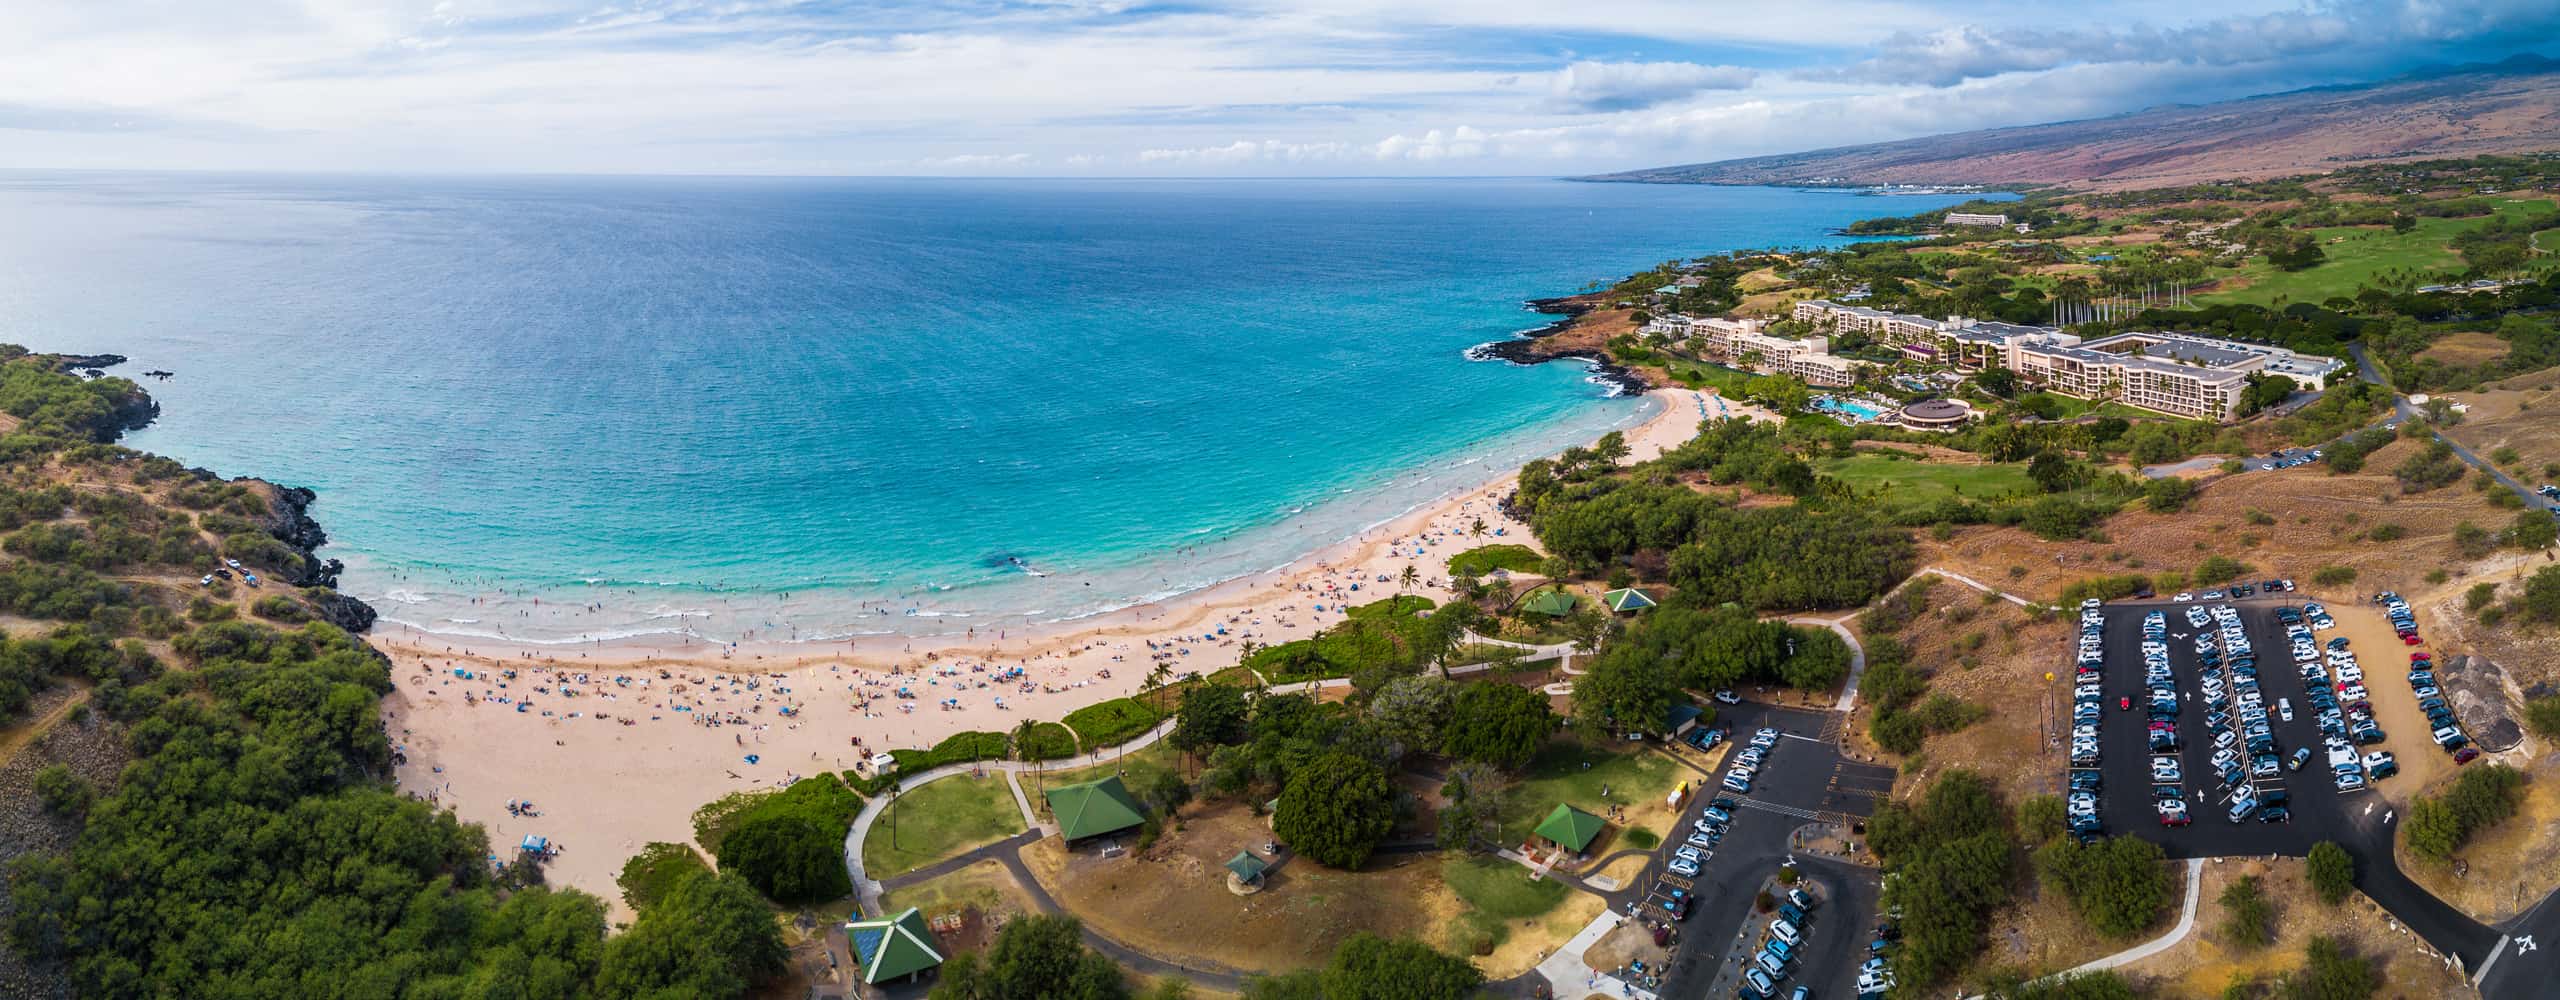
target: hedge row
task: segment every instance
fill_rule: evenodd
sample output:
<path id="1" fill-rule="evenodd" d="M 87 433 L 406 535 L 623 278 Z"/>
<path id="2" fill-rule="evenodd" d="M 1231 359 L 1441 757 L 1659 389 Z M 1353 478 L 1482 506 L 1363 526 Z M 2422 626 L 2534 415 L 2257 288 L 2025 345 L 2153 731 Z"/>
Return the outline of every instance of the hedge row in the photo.
<path id="1" fill-rule="evenodd" d="M 1074 732 L 1084 747 L 1098 749 L 1126 742 L 1153 727 L 1162 719 L 1164 713 L 1131 698 L 1121 698 L 1090 705 L 1072 712 L 1065 717 L 1064 724 Z"/>
<path id="2" fill-rule="evenodd" d="M 953 735 L 927 751 L 897 749 L 891 751 L 900 775 L 914 775 L 939 767 L 985 760 L 1003 760 L 1007 754 L 1007 739 L 1003 733 L 972 731 Z"/>
<path id="3" fill-rule="evenodd" d="M 1057 760 L 1071 758 L 1077 754 L 1077 744 L 1073 732 L 1064 725 L 1052 722 L 1042 722 L 1035 725 L 1019 756 L 1026 760 Z"/>

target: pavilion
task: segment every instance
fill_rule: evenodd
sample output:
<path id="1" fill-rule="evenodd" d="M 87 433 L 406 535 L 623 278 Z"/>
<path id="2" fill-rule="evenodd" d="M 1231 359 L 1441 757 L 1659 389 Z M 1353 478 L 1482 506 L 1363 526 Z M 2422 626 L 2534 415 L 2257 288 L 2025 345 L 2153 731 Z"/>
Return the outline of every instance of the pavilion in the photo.
<path id="1" fill-rule="evenodd" d="M 1572 594 L 1556 587 L 1548 587 L 1537 590 L 1523 598 L 1518 605 L 1519 611 L 1559 617 L 1572 613 L 1577 603 Z"/>
<path id="2" fill-rule="evenodd" d="M 935 937 L 918 908 L 910 907 L 898 915 L 848 922 L 843 927 L 847 945 L 864 984 L 875 985 L 902 978 L 909 980 L 943 963 L 944 957 L 935 946 Z"/>
<path id="3" fill-rule="evenodd" d="M 1045 800 L 1058 825 L 1062 840 L 1069 842 L 1114 833 L 1144 825 L 1144 813 L 1116 774 L 1092 781 L 1052 787 L 1045 792 Z"/>
<path id="4" fill-rule="evenodd" d="M 1240 850 L 1236 856 L 1225 863 L 1224 867 L 1231 872 L 1240 884 L 1251 885 L 1257 883 L 1268 870 L 1270 866 L 1247 850 Z"/>
<path id="5" fill-rule="evenodd" d="M 1536 836 L 1556 846 L 1579 853 L 1583 852 L 1607 824 L 1602 818 L 1560 802 L 1554 809 L 1533 831 Z"/>
<path id="6" fill-rule="evenodd" d="M 1623 588 L 1609 591 L 1602 595 L 1602 600 L 1612 613 L 1631 614 L 1657 607 L 1657 602 L 1642 591 L 1631 588 Z"/>

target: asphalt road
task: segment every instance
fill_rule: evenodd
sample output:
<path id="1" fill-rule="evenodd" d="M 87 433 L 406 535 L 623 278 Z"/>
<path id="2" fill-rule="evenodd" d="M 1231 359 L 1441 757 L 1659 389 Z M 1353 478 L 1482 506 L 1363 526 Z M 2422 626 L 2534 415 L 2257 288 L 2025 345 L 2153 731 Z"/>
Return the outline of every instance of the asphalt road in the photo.
<path id="1" fill-rule="evenodd" d="M 2106 606 L 2104 693 L 2107 710 L 2099 730 L 2104 778 L 2100 809 L 2105 832 L 2129 834 L 2158 843 L 2171 858 L 2265 855 L 2302 856 L 2319 840 L 2337 840 L 2357 861 L 2359 888 L 2433 946 L 2476 969 L 2497 944 L 2498 933 L 2457 911 L 2407 879 L 2392 856 L 2394 813 L 2372 792 L 2338 793 L 2328 776 L 2319 736 L 2275 608 L 2302 595 L 2286 595 L 2285 599 L 2256 598 L 2235 602 L 2259 659 L 2261 688 L 2270 706 L 2279 698 L 2290 698 L 2296 710 L 2294 722 L 2269 717 L 2281 754 L 2310 745 L 2315 757 L 2302 771 L 2282 774 L 2293 814 L 2291 823 L 2229 822 L 2208 762 L 2213 752 L 2204 725 L 2206 711 L 2196 687 L 2200 672 L 2192 642 L 2199 629 L 2186 624 L 2182 605 L 2166 601 L 2116 602 Z M 2172 668 L 2181 691 L 2182 783 L 2196 819 L 2191 827 L 2160 827 L 2151 803 L 2140 643 L 2143 615 L 2154 609 L 2168 612 Z M 2355 650 L 2366 663 L 2369 684 L 2399 682 L 2396 649 Z M 2399 755 L 2441 752 L 2419 733 L 2392 733 L 2386 743 L 2360 750 L 2389 749 Z M 2491 1000 L 2551 994 L 2531 992 L 2487 995 Z M 2118 697 L 2133 697 L 2133 711 L 2115 709 Z"/>
<path id="2" fill-rule="evenodd" d="M 1819 879 L 1835 898 L 1815 915 L 1816 925 L 1785 988 L 1806 984 L 1817 998 L 1853 998 L 1856 975 L 1876 912 L 1877 878 L 1873 869 L 1820 857 L 1792 855 L 1789 844 L 1794 830 L 1814 821 L 1806 814 L 1863 819 L 1892 787 L 1892 768 L 1846 761 L 1824 736 L 1836 718 L 1834 714 L 1748 703 L 1721 707 L 1715 725 L 1726 727 L 1742 742 L 1765 725 L 1783 732 L 1746 796 L 1722 790 L 1720 770 L 1680 818 L 1678 830 L 1665 836 L 1664 858 L 1686 838 L 1710 799 L 1729 796 L 1739 804 L 1725 838 L 1691 884 L 1700 904 L 1683 928 L 1683 947 L 1659 993 L 1673 999 L 1731 995 L 1738 969 L 1729 959 L 1746 934 L 1755 953 L 1768 917 L 1753 912 L 1757 890 L 1791 859 L 1808 877 Z M 1625 899 L 1641 900 L 1667 871 L 1659 860 L 1644 871 L 1615 904 L 1625 913 Z"/>
<path id="3" fill-rule="evenodd" d="M 2433 438 L 2448 445 L 2456 456 L 2469 465 L 2490 475 L 2500 484 L 2525 500 L 2528 509 L 2551 509 L 2552 502 L 2536 493 L 2527 485 L 2515 479 L 2463 446 L 2430 428 Z M 2362 345 L 2350 345 L 2348 350 L 2357 364 L 2359 377 L 2369 383 L 2384 384 L 2377 369 L 2367 357 Z M 2423 411 L 2411 403 L 2406 396 L 2395 393 L 2393 400 L 2393 416 L 2389 422 L 2396 426 L 2399 422 L 2424 416 Z"/>

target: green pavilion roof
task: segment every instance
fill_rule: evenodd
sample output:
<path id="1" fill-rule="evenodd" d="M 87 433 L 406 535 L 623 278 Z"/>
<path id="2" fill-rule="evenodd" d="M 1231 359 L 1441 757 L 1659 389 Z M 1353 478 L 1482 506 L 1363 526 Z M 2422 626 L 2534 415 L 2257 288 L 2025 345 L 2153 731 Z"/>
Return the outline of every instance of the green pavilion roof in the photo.
<path id="1" fill-rule="evenodd" d="M 1610 590 L 1602 596 L 1603 601 L 1612 612 L 1623 613 L 1645 610 L 1655 607 L 1657 602 L 1640 590 L 1629 588 Z"/>
<path id="2" fill-rule="evenodd" d="M 1587 847 L 1605 825 L 1605 820 L 1561 802 L 1535 829 L 1535 835 L 1578 852 Z"/>
<path id="3" fill-rule="evenodd" d="M 1051 787 L 1045 794 L 1046 801 L 1058 822 L 1063 838 L 1070 841 L 1114 832 L 1143 825 L 1143 812 L 1117 775 L 1089 782 Z"/>
<path id="4" fill-rule="evenodd" d="M 1551 587 L 1538 590 L 1524 598 L 1518 606 L 1521 611 L 1561 617 L 1572 612 L 1577 602 L 1571 594 L 1561 589 Z"/>
<path id="5" fill-rule="evenodd" d="M 876 984 L 906 976 L 938 966 L 945 959 L 934 945 L 934 936 L 918 908 L 910 907 L 898 915 L 848 923 L 845 927 L 846 937 L 865 983 Z"/>
<path id="6" fill-rule="evenodd" d="M 1249 852 L 1240 850 L 1236 856 L 1225 863 L 1225 867 L 1243 881 L 1249 882 L 1259 877 L 1267 871 L 1269 865 Z"/>

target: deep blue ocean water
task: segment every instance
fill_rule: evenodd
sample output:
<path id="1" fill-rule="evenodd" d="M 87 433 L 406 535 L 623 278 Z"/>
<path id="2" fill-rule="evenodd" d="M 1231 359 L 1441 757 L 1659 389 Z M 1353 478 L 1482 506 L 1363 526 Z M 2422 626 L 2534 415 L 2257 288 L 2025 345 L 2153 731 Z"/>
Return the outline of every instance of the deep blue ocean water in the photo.
<path id="1" fill-rule="evenodd" d="M 347 586 L 396 621 L 442 631 L 556 640 L 683 630 L 720 639 L 920 631 L 1080 615 L 1274 566 L 1497 470 L 1640 418 L 1641 400 L 1610 399 L 1577 368 L 1467 361 L 1464 349 L 1541 323 L 1520 303 L 1707 250 L 1824 243 L 1832 226 L 1959 200 L 1774 189 L 1585 184 L 1551 180 L 1071 181 L 522 178 L 468 179 L 0 174 L 0 336 L 40 350 L 120 353 L 178 377 L 146 382 L 165 412 L 128 443 L 221 471 L 313 487 Z"/>

